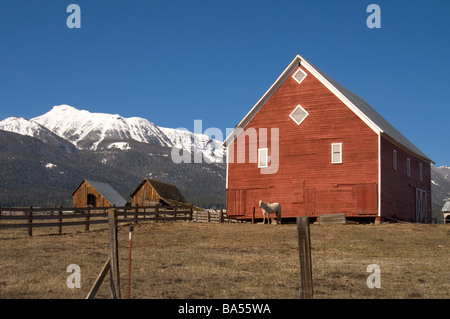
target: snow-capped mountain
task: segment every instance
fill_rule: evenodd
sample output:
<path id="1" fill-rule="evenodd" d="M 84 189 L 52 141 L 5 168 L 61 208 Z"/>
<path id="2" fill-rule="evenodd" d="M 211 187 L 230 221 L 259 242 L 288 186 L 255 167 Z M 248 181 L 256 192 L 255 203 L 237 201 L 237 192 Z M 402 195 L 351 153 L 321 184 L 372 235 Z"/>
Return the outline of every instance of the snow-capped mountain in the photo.
<path id="1" fill-rule="evenodd" d="M 55 134 L 46 128 L 35 122 L 27 120 L 23 118 L 19 117 L 10 117 L 0 122 L 0 130 L 6 131 L 19 134 L 24 136 L 28 136 L 36 138 L 45 143 L 51 145 L 55 146 L 67 151 L 75 151 L 76 147 L 64 139 Z"/>
<path id="2" fill-rule="evenodd" d="M 66 105 L 54 106 L 48 113 L 29 120 L 22 118 L 13 117 L 0 121 L 0 185 L 4 185 L 0 193 L 0 206 L 14 206 L 71 205 L 71 194 L 84 178 L 109 183 L 126 198 L 144 178 L 151 178 L 177 185 L 187 200 L 195 205 L 205 207 L 223 207 L 225 200 L 225 167 L 222 143 L 203 134 L 196 134 L 178 129 L 162 128 L 145 119 L 136 117 L 125 118 L 115 114 L 93 113 Z M 172 154 L 179 154 L 184 159 L 192 159 L 192 162 L 175 162 Z M 201 164 L 196 162 L 200 151 L 202 158 Z"/>
<path id="3" fill-rule="evenodd" d="M 222 162 L 225 150 L 224 151 L 223 143 L 215 139 L 211 139 L 208 135 L 190 132 L 186 130 L 158 127 L 165 135 L 170 141 L 172 147 L 189 151 L 190 152 L 202 152 L 203 158 L 209 162 Z"/>
<path id="4" fill-rule="evenodd" d="M 131 118 L 124 118 L 116 114 L 92 113 L 85 110 L 80 110 L 68 105 L 60 105 L 54 107 L 47 113 L 32 119 L 30 121 L 45 127 L 57 135 L 71 142 L 80 149 L 84 149 L 97 150 L 103 141 L 111 141 L 134 140 L 139 142 L 156 144 L 165 146 L 169 146 L 170 142 L 158 128 L 157 126 L 147 120 L 135 117 Z"/>
<path id="5" fill-rule="evenodd" d="M 37 123 L 31 122 L 21 117 L 10 117 L 0 122 L 0 129 L 5 131 L 14 132 L 26 136 L 37 137 L 42 131 L 49 131 Z"/>
<path id="6" fill-rule="evenodd" d="M 128 142 L 132 141 L 168 147 L 174 147 L 185 150 L 189 152 L 198 151 L 202 152 L 204 157 L 210 161 L 215 162 L 223 162 L 224 149 L 221 142 L 214 140 L 203 134 L 196 134 L 186 131 L 168 128 L 161 128 L 146 119 L 135 117 L 125 118 L 117 114 L 94 113 L 84 110 L 80 110 L 68 105 L 54 106 L 48 113 L 29 120 L 34 123 L 46 128 L 55 134 L 71 142 L 79 149 L 91 150 L 114 149 L 130 150 L 132 146 Z"/>

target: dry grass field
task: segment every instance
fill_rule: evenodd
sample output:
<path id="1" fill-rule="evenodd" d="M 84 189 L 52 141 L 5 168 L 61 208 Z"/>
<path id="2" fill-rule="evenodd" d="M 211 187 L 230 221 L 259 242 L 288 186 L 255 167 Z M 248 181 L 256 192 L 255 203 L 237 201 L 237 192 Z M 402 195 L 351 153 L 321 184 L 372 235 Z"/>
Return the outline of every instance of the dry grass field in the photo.
<path id="1" fill-rule="evenodd" d="M 132 239 L 132 265 L 131 298 L 172 299 L 194 298 L 227 299 L 255 298 L 262 299 L 287 299 L 298 298 L 300 282 L 296 224 L 269 225 L 237 223 L 227 224 L 180 222 L 151 223 L 136 225 Z M 450 227 L 445 225 L 397 224 L 383 223 L 379 225 L 310 225 L 311 234 L 314 298 L 350 298 L 354 299 L 377 298 L 413 299 L 450 298 Z M 0 230 L 0 298 L 85 298 L 108 256 L 108 230 L 100 228 L 89 232 L 82 232 L 83 227 L 61 235 L 43 235 L 44 230 L 32 237 L 27 237 L 25 229 L 11 231 L 4 229 Z M 128 226 L 119 226 L 119 248 L 122 298 L 126 297 L 128 272 Z M 371 274 L 366 271 L 369 264 L 378 264 L 381 269 L 381 288 L 368 288 L 366 284 L 367 277 Z M 67 288 L 66 281 L 70 274 L 66 270 L 69 264 L 78 264 L 81 270 L 81 288 Z M 97 294 L 96 298 L 111 298 L 108 275 Z"/>

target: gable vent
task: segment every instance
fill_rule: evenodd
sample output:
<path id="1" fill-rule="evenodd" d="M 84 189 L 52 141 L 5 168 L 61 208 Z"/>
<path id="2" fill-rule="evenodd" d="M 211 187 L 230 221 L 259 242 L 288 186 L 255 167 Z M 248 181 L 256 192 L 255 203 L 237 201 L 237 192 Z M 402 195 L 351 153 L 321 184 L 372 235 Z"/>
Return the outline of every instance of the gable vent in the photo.
<path id="1" fill-rule="evenodd" d="M 303 81 L 307 74 L 301 69 L 300 68 L 294 73 L 293 77 L 299 84 Z"/>
<path id="2" fill-rule="evenodd" d="M 300 125 L 302 122 L 309 114 L 301 105 L 298 105 L 290 115 L 291 119 L 298 125 Z"/>

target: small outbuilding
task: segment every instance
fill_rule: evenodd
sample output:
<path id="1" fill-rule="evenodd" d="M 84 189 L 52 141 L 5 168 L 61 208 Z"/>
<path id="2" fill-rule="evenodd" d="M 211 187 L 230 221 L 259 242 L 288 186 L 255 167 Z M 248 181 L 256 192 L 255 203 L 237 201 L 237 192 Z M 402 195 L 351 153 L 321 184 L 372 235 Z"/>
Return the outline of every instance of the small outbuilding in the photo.
<path id="1" fill-rule="evenodd" d="M 146 206 L 156 205 L 169 206 L 183 206 L 190 205 L 183 196 L 175 185 L 170 184 L 159 181 L 152 179 L 146 178 L 136 188 L 131 195 L 131 205 Z"/>
<path id="2" fill-rule="evenodd" d="M 87 180 L 83 180 L 83 181 L 72 194 L 73 200 L 73 207 L 108 207 L 117 206 L 119 207 L 127 205 L 127 201 L 113 188 L 109 184 L 105 183 Z"/>

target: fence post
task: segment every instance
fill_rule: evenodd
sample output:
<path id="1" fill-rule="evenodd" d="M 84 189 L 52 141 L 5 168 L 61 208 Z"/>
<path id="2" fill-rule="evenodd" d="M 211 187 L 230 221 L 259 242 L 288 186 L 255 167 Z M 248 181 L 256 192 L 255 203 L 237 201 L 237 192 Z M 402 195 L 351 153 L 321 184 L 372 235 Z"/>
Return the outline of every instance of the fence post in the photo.
<path id="1" fill-rule="evenodd" d="M 32 226 L 33 218 L 32 214 L 33 215 L 32 211 L 33 207 L 31 206 L 29 206 L 29 210 L 30 209 L 28 213 L 28 235 L 31 236 L 32 236 Z"/>
<path id="2" fill-rule="evenodd" d="M 193 219 L 193 205 L 191 204 L 189 215 L 189 220 L 192 221 Z"/>
<path id="3" fill-rule="evenodd" d="M 59 218 L 59 223 L 58 230 L 59 234 L 62 234 L 62 207 L 60 204 L 58 212 Z"/>
<path id="4" fill-rule="evenodd" d="M 138 220 L 138 205 L 136 202 L 135 211 L 135 221 L 137 224 Z"/>
<path id="5" fill-rule="evenodd" d="M 89 229 L 90 224 L 89 226 L 90 216 L 90 209 L 88 206 L 86 215 L 85 220 L 85 230 L 86 232 L 90 230 Z"/>
<path id="6" fill-rule="evenodd" d="M 223 223 L 223 208 L 221 208 L 219 218 L 219 223 Z"/>
<path id="7" fill-rule="evenodd" d="M 252 216 L 252 224 L 254 224 L 255 218 L 255 207 L 253 207 Z"/>
<path id="8" fill-rule="evenodd" d="M 109 228 L 110 253 L 110 281 L 112 294 L 114 299 L 121 299 L 120 288 L 120 278 L 119 269 L 118 250 L 117 227 L 117 210 L 114 208 L 108 210 Z"/>
<path id="9" fill-rule="evenodd" d="M 297 217 L 298 246 L 299 246 L 300 272 L 301 277 L 300 294 L 300 299 L 312 299 L 313 295 L 312 276 L 311 253 L 310 242 L 309 221 L 309 217 Z"/>

